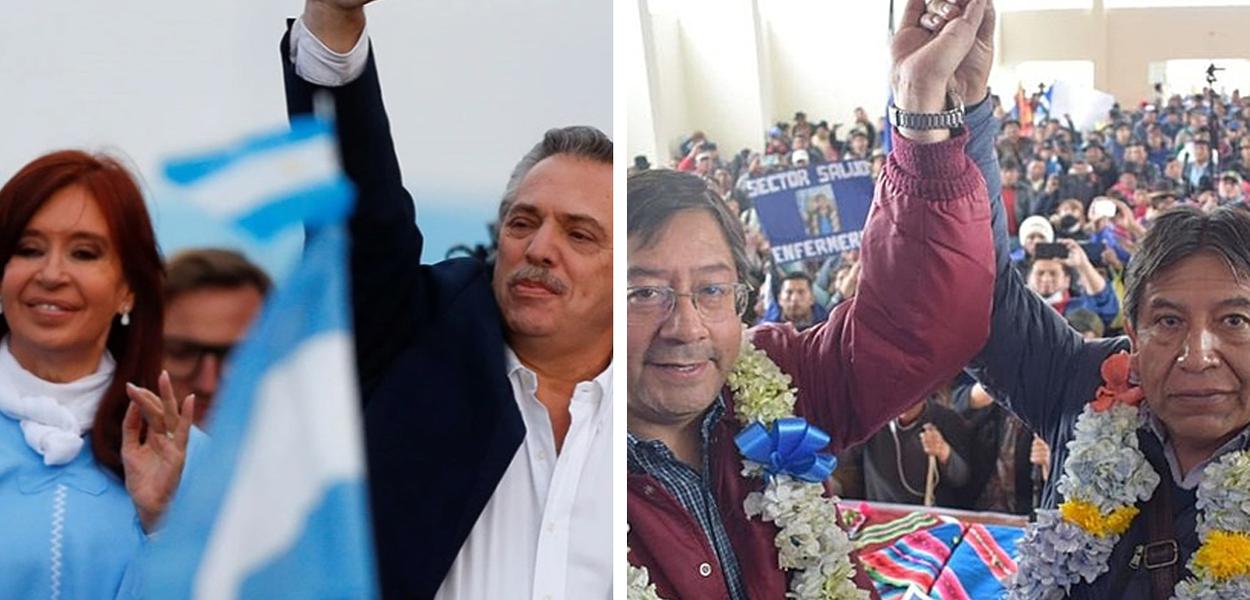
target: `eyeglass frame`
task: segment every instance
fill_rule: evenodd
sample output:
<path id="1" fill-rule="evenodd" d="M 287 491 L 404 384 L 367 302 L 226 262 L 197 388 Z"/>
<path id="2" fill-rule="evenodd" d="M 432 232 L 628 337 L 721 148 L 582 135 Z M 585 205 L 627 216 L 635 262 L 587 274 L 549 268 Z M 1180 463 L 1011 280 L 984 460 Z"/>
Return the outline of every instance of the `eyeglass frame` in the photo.
<path id="1" fill-rule="evenodd" d="M 207 344 L 184 338 L 165 338 L 163 342 L 163 361 L 166 369 L 173 378 L 188 379 L 193 377 L 201 371 L 205 358 L 210 355 L 216 357 L 218 364 L 219 374 L 224 368 L 225 362 L 235 348 L 237 344 Z M 184 373 L 176 372 L 169 368 L 171 345 L 180 345 L 197 354 L 190 370 Z"/>
<path id="2" fill-rule="evenodd" d="M 672 299 L 665 310 L 658 312 L 656 316 L 647 316 L 648 321 L 662 322 L 670 318 L 677 305 L 677 300 L 682 297 L 689 297 L 696 312 L 703 320 L 710 322 L 721 322 L 724 318 L 710 317 L 699 304 L 697 292 L 680 293 L 670 286 L 657 286 L 643 285 L 626 287 L 626 295 L 627 315 L 632 305 L 629 297 L 637 290 L 653 290 L 663 292 Z M 749 299 L 750 291 L 750 286 L 740 282 L 727 283 L 706 284 L 698 287 L 705 288 L 716 286 L 730 286 L 734 294 L 733 305 L 735 317 L 740 317 L 745 313 Z"/>

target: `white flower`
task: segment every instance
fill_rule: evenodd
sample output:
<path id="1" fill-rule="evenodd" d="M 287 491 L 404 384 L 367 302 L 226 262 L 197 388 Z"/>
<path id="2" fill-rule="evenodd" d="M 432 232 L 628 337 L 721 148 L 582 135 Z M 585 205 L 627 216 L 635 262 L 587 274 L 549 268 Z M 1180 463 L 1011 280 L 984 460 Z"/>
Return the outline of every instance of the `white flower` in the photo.
<path id="1" fill-rule="evenodd" d="M 787 598 L 803 600 L 868 600 L 869 594 L 854 585 L 854 568 L 849 558 L 853 548 L 846 534 L 838 525 L 836 515 L 836 498 L 825 498 L 823 485 L 793 479 L 785 475 L 777 475 L 770 478 L 763 491 L 749 493 L 742 506 L 748 518 L 757 517 L 778 527 L 774 542 L 778 550 L 778 568 L 793 571 Z M 727 382 L 734 394 L 735 412 L 744 426 L 757 421 L 766 426 L 776 419 L 792 417 L 797 393 L 790 386 L 791 380 L 765 353 L 755 348 L 744 333 L 742 349 Z M 763 476 L 762 466 L 744 460 L 743 476 Z"/>
<path id="2" fill-rule="evenodd" d="M 649 573 L 645 567 L 636 567 L 631 564 L 628 568 L 627 579 L 627 600 L 663 600 L 658 594 L 654 585 L 649 582 Z"/>

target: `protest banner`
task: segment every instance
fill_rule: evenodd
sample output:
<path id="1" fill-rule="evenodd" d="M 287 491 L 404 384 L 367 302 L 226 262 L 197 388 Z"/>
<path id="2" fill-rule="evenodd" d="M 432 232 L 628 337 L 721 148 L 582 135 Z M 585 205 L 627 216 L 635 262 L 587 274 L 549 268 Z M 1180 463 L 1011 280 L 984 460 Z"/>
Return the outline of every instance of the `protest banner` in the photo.
<path id="1" fill-rule="evenodd" d="M 744 184 L 747 195 L 756 209 L 764 234 L 769 240 L 774 261 L 779 264 L 824 257 L 859 248 L 861 235 L 873 197 L 874 185 L 869 162 L 864 159 L 811 165 L 749 179 Z"/>

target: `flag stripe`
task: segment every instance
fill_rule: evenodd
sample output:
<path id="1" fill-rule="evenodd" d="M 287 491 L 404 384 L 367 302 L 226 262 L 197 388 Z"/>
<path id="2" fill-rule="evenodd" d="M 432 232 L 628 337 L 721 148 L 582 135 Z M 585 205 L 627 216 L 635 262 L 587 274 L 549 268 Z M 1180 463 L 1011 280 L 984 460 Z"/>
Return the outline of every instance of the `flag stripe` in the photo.
<path id="1" fill-rule="evenodd" d="M 325 370 L 325 365 L 350 364 L 352 353 L 351 340 L 340 331 L 310 338 L 288 356 L 286 361 L 270 369 L 258 389 L 250 434 L 243 439 L 230 495 L 226 498 L 210 536 L 194 588 L 197 597 L 218 598 L 230 596 L 251 569 L 268 562 L 291 545 L 328 486 L 362 476 L 363 466 L 359 453 L 341 450 L 360 447 L 359 420 L 354 401 L 354 375 L 341 369 Z M 309 409 L 308 398 L 317 398 L 316 410 Z"/>

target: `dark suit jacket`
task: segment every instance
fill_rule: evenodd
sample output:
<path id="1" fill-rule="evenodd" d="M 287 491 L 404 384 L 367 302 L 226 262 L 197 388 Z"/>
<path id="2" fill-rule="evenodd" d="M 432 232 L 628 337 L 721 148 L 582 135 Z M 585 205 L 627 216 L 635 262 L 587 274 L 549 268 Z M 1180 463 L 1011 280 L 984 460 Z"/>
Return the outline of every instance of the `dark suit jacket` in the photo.
<path id="1" fill-rule="evenodd" d="M 352 292 L 358 373 L 364 405 L 365 440 L 374 532 L 382 593 L 387 598 L 432 598 L 521 443 L 526 432 L 506 374 L 502 321 L 491 287 L 491 267 L 473 259 L 451 260 L 432 265 L 421 264 L 422 236 L 415 223 L 413 201 L 403 186 L 383 101 L 373 53 L 361 78 L 343 87 L 325 90 L 333 97 L 343 164 L 358 193 L 356 210 L 350 222 Z M 312 112 L 312 97 L 319 88 L 297 76 L 288 58 L 289 33 L 281 42 L 288 111 L 293 116 Z"/>

